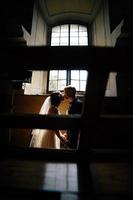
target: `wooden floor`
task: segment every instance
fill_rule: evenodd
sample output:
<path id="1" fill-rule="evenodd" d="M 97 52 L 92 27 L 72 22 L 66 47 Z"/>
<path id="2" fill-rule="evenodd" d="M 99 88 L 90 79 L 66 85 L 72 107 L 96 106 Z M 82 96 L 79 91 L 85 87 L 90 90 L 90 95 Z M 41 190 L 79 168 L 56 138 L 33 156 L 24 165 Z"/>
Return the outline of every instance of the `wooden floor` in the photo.
<path id="1" fill-rule="evenodd" d="M 17 154 L 13 153 L 7 155 L 1 156 L 0 165 L 0 199 L 37 199 L 40 197 L 52 199 L 59 199 L 63 200 L 70 199 L 74 200 L 85 199 L 98 199 L 102 200 L 107 199 L 133 199 L 133 169 L 132 154 L 130 150 L 130 153 L 125 151 L 121 152 L 117 152 L 109 151 L 105 153 L 105 151 L 95 151 L 87 157 L 87 155 L 83 156 L 79 156 L 77 152 L 71 151 L 62 152 L 54 151 L 48 152 L 50 160 L 47 156 L 45 160 L 46 151 L 37 153 L 43 157 L 38 157 L 36 152 L 34 159 L 30 154 L 32 154 L 27 152 L 27 156 L 24 156 L 21 151 L 19 158 Z M 109 158 L 106 162 L 105 155 L 109 157 Z M 53 161 L 51 160 L 50 156 L 53 157 Z M 29 160 L 28 153 L 31 157 Z M 68 162 L 68 154 L 70 159 Z M 64 153 L 64 159 L 62 158 Z M 102 156 L 105 158 L 102 160 Z"/>

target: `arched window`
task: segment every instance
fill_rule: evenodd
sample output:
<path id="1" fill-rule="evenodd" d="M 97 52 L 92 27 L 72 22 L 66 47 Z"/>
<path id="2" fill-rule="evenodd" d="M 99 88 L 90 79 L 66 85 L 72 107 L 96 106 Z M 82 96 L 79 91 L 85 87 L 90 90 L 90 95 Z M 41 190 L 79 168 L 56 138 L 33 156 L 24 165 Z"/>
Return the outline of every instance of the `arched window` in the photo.
<path id="1" fill-rule="evenodd" d="M 51 33 L 51 46 L 87 46 L 88 44 L 88 35 L 87 26 L 85 26 L 77 24 L 63 24 L 65 25 L 61 25 L 53 27 Z M 75 86 L 77 91 L 85 91 L 86 85 L 87 75 L 87 71 L 85 70 L 50 70 L 49 75 L 48 91 L 59 90 L 63 90 L 63 89 L 65 86 L 70 84 L 74 86 L 74 88 Z"/>

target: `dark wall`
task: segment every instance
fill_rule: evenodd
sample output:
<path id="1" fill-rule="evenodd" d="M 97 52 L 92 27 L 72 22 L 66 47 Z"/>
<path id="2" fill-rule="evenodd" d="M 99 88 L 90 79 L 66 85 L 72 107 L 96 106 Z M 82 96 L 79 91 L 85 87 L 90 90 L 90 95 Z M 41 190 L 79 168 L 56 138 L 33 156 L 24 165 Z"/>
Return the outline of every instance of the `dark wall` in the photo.
<path id="1" fill-rule="evenodd" d="M 133 1 L 131 0 L 115 0 L 117 1 L 113 0 L 108 0 L 109 2 L 109 9 L 110 21 L 111 33 L 121 21 L 122 19 L 130 16 L 133 15 Z"/>
<path id="2" fill-rule="evenodd" d="M 4 34 L 8 35 L 12 35 L 11 36 L 16 33 L 16 29 L 13 27 L 15 27 L 19 24 L 22 24 L 30 34 L 31 32 L 31 27 L 32 23 L 33 11 L 34 0 L 28 0 L 18 1 L 12 0 L 14 1 L 3 1 L 1 11 L 0 24 L 2 28 L 1 29 L 3 33 L 4 36 Z M 20 37 L 21 35 L 23 33 L 20 33 Z M 0 34 L 2 34 L 1 32 Z"/>
<path id="3" fill-rule="evenodd" d="M 39 113 L 41 107 L 47 96 L 43 95 L 25 95 L 17 94 L 14 96 L 13 105 L 13 112 L 16 113 L 24 113 L 22 114 L 29 113 L 35 114 Z M 30 142 L 31 137 L 31 133 L 32 129 L 13 129 L 13 127 L 10 131 L 10 145 L 13 146 L 24 147 L 28 147 Z"/>

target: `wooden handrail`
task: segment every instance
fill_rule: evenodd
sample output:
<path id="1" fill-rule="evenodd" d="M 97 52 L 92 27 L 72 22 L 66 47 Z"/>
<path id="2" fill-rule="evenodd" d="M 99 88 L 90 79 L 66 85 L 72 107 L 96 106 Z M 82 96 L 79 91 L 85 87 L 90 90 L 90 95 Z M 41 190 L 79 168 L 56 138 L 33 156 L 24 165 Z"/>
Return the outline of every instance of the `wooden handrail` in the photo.
<path id="1" fill-rule="evenodd" d="M 78 115 L 68 115 L 70 116 L 64 115 L 52 115 L 54 116 L 49 115 L 31 114 L 17 114 L 3 113 L 5 114 L 0 114 L 0 127 L 3 128 L 38 128 L 43 129 L 47 128 L 52 129 L 72 129 L 76 127 L 78 129 L 82 129 L 83 124 L 84 126 L 84 121 L 82 121 L 82 116 L 77 114 Z M 131 132 L 132 130 L 133 119 L 133 115 L 100 115 L 100 117 L 95 120 L 91 118 L 88 122 L 88 126 L 84 128 L 86 128 L 86 130 L 92 128 L 97 129 L 100 131 L 101 128 L 102 132 L 107 132 L 108 127 L 110 132 L 111 131 L 115 131 L 119 130 L 119 132 L 124 131 Z M 97 127 L 94 126 L 97 124 Z"/>
<path id="2" fill-rule="evenodd" d="M 0 114 L 0 126 L 8 128 L 38 128 L 45 129 L 43 128 L 56 129 L 67 129 L 76 128 L 81 129 L 82 135 L 79 146 L 80 150 L 87 148 L 88 150 L 90 147 L 91 140 L 90 136 L 95 129 L 99 128 L 103 131 L 107 131 L 105 127 L 109 127 L 113 130 L 118 129 L 116 130 L 122 131 L 122 127 L 124 127 L 124 130 L 129 130 L 129 127 L 132 128 L 132 124 L 133 118 L 129 116 L 130 117 L 125 118 L 118 117 L 105 117 L 100 116 L 101 112 L 101 106 L 103 101 L 107 83 L 109 72 L 133 72 L 132 63 L 132 57 L 133 48 L 111 47 L 87 47 L 83 46 L 64 47 L 33 46 L 29 47 L 25 46 L 19 47 L 10 47 L 0 48 L 0 53 L 1 63 L 3 62 L 0 72 L 3 71 L 10 71 L 16 70 L 16 66 L 19 71 L 28 70 L 36 70 L 69 69 L 85 69 L 89 71 L 89 74 L 86 89 L 84 104 L 84 108 L 83 112 L 81 116 L 49 116 L 17 114 Z"/>
<path id="3" fill-rule="evenodd" d="M 5 128 L 38 128 L 42 129 L 47 128 L 55 130 L 58 129 L 72 129 L 76 127 L 76 128 L 80 129 L 81 127 L 81 116 L 77 114 L 78 115 L 68 115 L 70 116 L 64 115 L 48 115 L 30 114 L 21 114 L 3 113 L 5 114 L 0 114 L 0 127 Z"/>

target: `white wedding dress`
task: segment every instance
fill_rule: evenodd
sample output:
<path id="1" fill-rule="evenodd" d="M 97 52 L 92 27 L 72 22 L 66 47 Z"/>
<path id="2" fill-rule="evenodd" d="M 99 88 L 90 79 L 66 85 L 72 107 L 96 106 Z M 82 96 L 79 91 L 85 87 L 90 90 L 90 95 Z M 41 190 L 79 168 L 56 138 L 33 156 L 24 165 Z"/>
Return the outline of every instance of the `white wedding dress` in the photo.
<path id="1" fill-rule="evenodd" d="M 32 134 L 31 142 L 30 143 L 30 147 L 43 148 L 47 148 L 52 149 L 52 148 L 56 149 L 60 149 L 60 139 L 57 137 L 56 132 L 57 131 L 45 129 L 33 129 Z M 50 110 L 52 106 L 51 107 L 51 103 L 50 98 L 52 97 L 47 97 L 44 102 L 39 113 L 40 114 L 45 114 L 45 115 L 49 113 L 49 109 Z M 54 114 L 59 114 L 58 111 L 58 109 L 54 107 Z"/>

